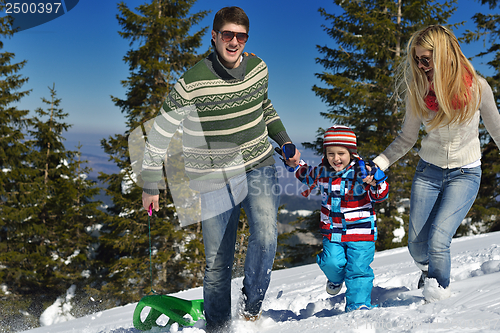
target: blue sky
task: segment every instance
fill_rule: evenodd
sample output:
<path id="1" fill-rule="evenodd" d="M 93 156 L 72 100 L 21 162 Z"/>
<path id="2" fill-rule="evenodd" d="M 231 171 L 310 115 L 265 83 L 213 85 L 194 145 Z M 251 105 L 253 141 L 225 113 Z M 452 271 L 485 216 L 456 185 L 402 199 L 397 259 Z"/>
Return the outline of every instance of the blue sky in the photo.
<path id="1" fill-rule="evenodd" d="M 120 28 L 116 19 L 118 3 L 113 0 L 81 0 L 70 12 L 48 23 L 20 32 L 5 42 L 3 51 L 15 52 L 14 62 L 28 61 L 21 74 L 29 79 L 23 90 L 32 89 L 30 95 L 22 100 L 18 107 L 30 110 L 44 106 L 40 98 L 50 96 L 48 88 L 55 84 L 58 96 L 62 101 L 61 106 L 69 115 L 66 121 L 74 126 L 64 135 L 67 139 L 66 148 L 73 150 L 78 141 L 83 144 L 83 152 L 89 154 L 103 154 L 100 148 L 100 139 L 125 131 L 125 117 L 111 101 L 111 95 L 124 98 L 126 89 L 121 86 L 120 81 L 126 79 L 129 74 L 127 65 L 122 60 L 129 48 L 129 42 L 117 35 Z M 315 58 L 320 56 L 316 49 L 316 44 L 334 47 L 333 40 L 328 37 L 320 25 L 327 23 L 318 13 L 318 8 L 323 7 L 330 13 L 338 13 L 338 8 L 332 1 L 320 0 L 305 1 L 301 0 L 276 1 L 271 0 L 200 0 L 192 7 L 192 12 L 203 10 L 213 10 L 202 22 L 200 26 L 211 26 L 215 12 L 225 6 L 236 5 L 244 9 L 250 19 L 250 37 L 245 50 L 254 53 L 264 59 L 268 65 L 270 74 L 269 95 L 294 142 L 314 141 L 317 128 L 331 125 L 318 114 L 327 110 L 327 106 L 311 91 L 314 84 L 322 85 L 313 73 L 322 72 L 323 68 L 315 63 Z M 471 16 L 478 12 L 488 12 L 489 8 L 471 0 L 460 0 L 458 10 L 450 22 L 466 21 L 471 22 Z M 466 56 L 474 56 L 484 45 L 480 42 L 473 46 L 462 45 Z M 476 68 L 486 74 L 491 70 L 483 64 L 487 59 L 477 59 L 472 62 Z M 147 0 L 124 0 L 131 9 L 143 4 Z M 205 51 L 210 44 L 210 34 L 208 33 L 201 51 Z M 455 33 L 460 36 L 463 29 Z"/>

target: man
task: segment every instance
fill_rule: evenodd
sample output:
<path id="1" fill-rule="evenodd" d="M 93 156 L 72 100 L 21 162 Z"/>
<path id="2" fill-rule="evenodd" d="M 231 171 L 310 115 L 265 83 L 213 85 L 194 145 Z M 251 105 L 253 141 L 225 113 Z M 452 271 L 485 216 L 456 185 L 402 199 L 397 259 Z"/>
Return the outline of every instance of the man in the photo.
<path id="1" fill-rule="evenodd" d="M 146 210 L 152 204 L 155 210 L 159 210 L 157 182 L 161 180 L 162 164 L 170 139 L 182 120 L 183 128 L 183 149 L 186 173 L 190 176 L 190 188 L 200 192 L 202 225 L 206 260 L 204 284 L 204 304 L 207 332 L 221 332 L 229 329 L 231 318 L 231 276 L 238 223 L 241 207 L 245 210 L 250 228 L 243 284 L 240 314 L 246 321 L 259 319 L 263 299 L 268 288 L 277 244 L 277 213 L 280 195 L 272 147 L 267 137 L 272 139 L 281 147 L 291 142 L 279 117 L 267 96 L 268 72 L 266 64 L 255 55 L 243 53 L 248 38 L 249 20 L 244 11 L 237 7 L 225 7 L 216 13 L 213 24 L 212 37 L 213 53 L 190 69 L 180 78 L 167 98 L 149 134 L 144 157 L 142 177 L 145 182 L 143 196 L 143 205 Z M 298 154 L 294 149 L 290 160 L 298 163 Z"/>

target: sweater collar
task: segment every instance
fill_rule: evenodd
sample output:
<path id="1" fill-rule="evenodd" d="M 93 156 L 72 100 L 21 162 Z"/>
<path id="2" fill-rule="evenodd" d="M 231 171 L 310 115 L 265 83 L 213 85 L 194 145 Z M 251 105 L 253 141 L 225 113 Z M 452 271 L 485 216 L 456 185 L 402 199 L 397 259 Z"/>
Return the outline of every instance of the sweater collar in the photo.
<path id="1" fill-rule="evenodd" d="M 244 80 L 246 72 L 247 58 L 242 54 L 241 56 L 242 58 L 239 66 L 231 69 L 227 68 L 220 62 L 219 57 L 215 49 L 209 58 L 212 72 L 219 77 L 224 80 L 234 80 L 234 79 L 242 81 Z"/>

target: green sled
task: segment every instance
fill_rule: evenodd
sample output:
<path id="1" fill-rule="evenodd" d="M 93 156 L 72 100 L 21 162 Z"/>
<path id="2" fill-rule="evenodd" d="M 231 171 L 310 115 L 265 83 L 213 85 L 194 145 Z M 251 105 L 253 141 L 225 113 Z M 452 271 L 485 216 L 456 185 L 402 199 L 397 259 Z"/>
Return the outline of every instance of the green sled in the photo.
<path id="1" fill-rule="evenodd" d="M 151 330 L 153 326 L 164 327 L 156 323 L 157 319 L 163 314 L 167 316 L 169 320 L 166 326 L 171 325 L 176 322 L 183 326 L 192 326 L 200 319 L 205 319 L 203 312 L 204 310 L 204 304 L 202 299 L 196 300 L 186 300 L 172 296 L 160 295 L 149 295 L 142 298 L 136 306 L 133 316 L 133 324 L 135 328 L 142 331 Z M 144 307 L 150 307 L 151 309 L 147 317 L 143 322 L 141 319 L 141 313 Z M 192 319 L 184 317 L 186 314 L 190 315 Z"/>

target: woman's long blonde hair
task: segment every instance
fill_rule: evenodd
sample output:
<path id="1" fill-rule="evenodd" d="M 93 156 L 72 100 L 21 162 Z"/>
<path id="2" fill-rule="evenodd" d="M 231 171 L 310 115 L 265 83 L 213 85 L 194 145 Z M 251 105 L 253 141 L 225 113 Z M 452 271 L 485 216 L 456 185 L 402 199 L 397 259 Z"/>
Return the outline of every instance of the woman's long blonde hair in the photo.
<path id="1" fill-rule="evenodd" d="M 410 110 L 421 119 L 426 121 L 429 128 L 445 126 L 452 124 L 464 124 L 472 118 L 480 102 L 481 96 L 481 86 L 478 81 L 478 77 L 472 65 L 462 53 L 457 39 L 451 31 L 441 25 L 432 25 L 413 34 L 407 46 L 407 53 L 405 79 L 407 90 L 407 100 L 410 104 Z M 418 68 L 415 49 L 416 45 L 432 52 L 432 57 L 434 65 L 433 86 L 439 106 L 438 112 L 429 109 L 424 100 L 428 93 L 431 86 L 424 71 Z"/>

